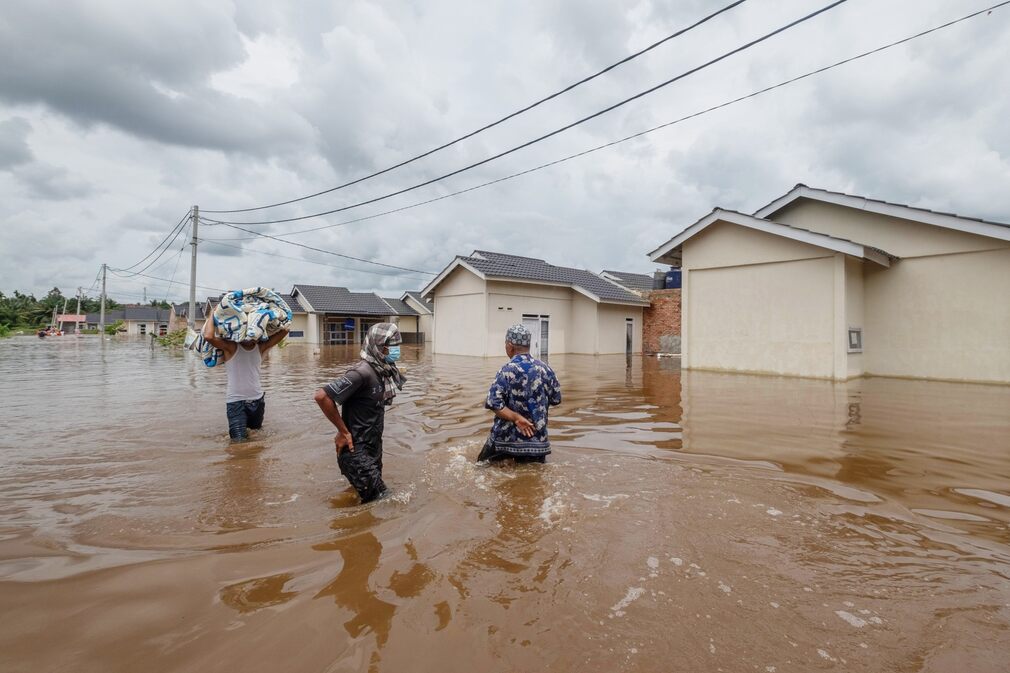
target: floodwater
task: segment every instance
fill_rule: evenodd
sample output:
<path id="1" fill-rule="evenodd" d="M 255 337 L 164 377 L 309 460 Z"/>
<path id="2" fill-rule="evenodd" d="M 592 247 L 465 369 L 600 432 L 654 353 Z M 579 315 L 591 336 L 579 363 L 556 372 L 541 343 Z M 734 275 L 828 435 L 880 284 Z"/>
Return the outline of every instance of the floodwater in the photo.
<path id="1" fill-rule="evenodd" d="M 312 401 L 313 391 L 356 357 L 350 350 L 291 346 L 272 353 L 264 367 L 266 426 L 249 444 L 228 446 L 224 408 L 224 375 L 181 353 L 152 349 L 146 341 L 64 337 L 0 341 L 0 667 L 2 671 L 484 672 L 489 671 L 1006 671 L 1010 657 L 1010 388 L 873 378 L 844 385 L 807 380 L 680 371 L 675 359 L 554 356 L 551 361 L 563 385 L 564 403 L 550 419 L 554 451 L 547 465 L 488 467 L 473 464 L 491 420 L 481 401 L 499 360 L 433 356 L 404 348 L 409 383 L 387 415 L 385 465 L 394 498 L 360 507 L 337 471 L 330 428 Z"/>

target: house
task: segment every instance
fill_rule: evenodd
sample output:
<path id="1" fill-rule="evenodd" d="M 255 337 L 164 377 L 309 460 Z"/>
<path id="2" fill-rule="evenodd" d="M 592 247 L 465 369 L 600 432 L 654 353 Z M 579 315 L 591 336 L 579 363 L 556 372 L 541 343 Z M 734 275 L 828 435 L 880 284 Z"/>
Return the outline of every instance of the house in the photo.
<path id="1" fill-rule="evenodd" d="M 843 380 L 868 375 L 1010 383 L 1010 225 L 813 188 L 801 184 L 751 215 L 717 208 L 650 253 L 650 259 L 682 268 L 682 366 L 686 368 L 782 374 Z"/>
<path id="2" fill-rule="evenodd" d="M 125 333 L 131 336 L 145 336 L 151 334 L 163 336 L 168 333 L 170 324 L 171 310 L 157 308 L 150 306 L 126 305 L 123 309 L 106 311 L 105 316 L 105 325 L 108 326 L 122 320 L 124 324 Z M 98 329 L 100 320 L 100 313 L 87 314 L 86 320 L 88 329 Z"/>
<path id="3" fill-rule="evenodd" d="M 510 325 L 520 322 L 529 327 L 534 336 L 533 353 L 541 357 L 558 353 L 579 353 L 592 354 L 641 352 L 642 313 L 648 302 L 621 285 L 589 271 L 552 265 L 540 259 L 477 250 L 467 256 L 457 256 L 420 294 L 434 300 L 434 353 L 479 356 L 497 356 L 503 352 L 505 332 Z"/>
<path id="4" fill-rule="evenodd" d="M 423 344 L 426 336 L 420 327 L 420 316 L 414 308 L 401 299 L 395 298 L 381 298 L 392 310 L 388 321 L 397 324 L 400 330 L 404 343 L 417 344 Z"/>
<path id="5" fill-rule="evenodd" d="M 429 335 L 421 338 L 430 340 L 433 334 L 434 307 L 432 303 L 424 298 L 419 291 L 407 291 L 399 298 L 402 302 L 415 311 L 418 315 L 417 321 L 418 325 L 418 331 L 423 335 Z"/>
<path id="6" fill-rule="evenodd" d="M 352 292 L 343 287 L 296 284 L 289 295 L 284 295 L 295 312 L 293 301 L 304 313 L 304 324 L 300 315 L 293 324 L 290 339 L 312 344 L 341 345 L 356 345 L 361 343 L 365 334 L 372 325 L 383 322 L 396 322 L 406 320 L 402 329 L 414 328 L 412 332 L 404 332 L 404 342 L 411 343 L 412 335 L 417 332 L 416 324 L 410 321 L 417 318 L 416 312 L 406 306 L 393 306 L 373 292 Z"/>
<path id="7" fill-rule="evenodd" d="M 183 302 L 172 305 L 170 317 L 170 330 L 185 329 L 188 325 L 189 302 Z M 194 324 L 198 331 L 208 316 L 207 307 L 219 301 L 219 297 L 209 297 L 203 302 L 197 301 Z"/>

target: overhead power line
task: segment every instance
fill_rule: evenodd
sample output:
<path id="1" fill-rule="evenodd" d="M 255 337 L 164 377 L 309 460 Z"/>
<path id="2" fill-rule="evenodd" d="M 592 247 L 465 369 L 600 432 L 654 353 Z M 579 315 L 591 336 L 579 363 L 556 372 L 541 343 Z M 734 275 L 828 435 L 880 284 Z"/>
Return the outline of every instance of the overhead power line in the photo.
<path id="1" fill-rule="evenodd" d="M 304 220 L 336 213 L 385 200 L 435 183 L 491 162 L 552 137 L 572 128 L 616 109 L 665 87 L 765 41 L 844 3 L 849 0 L 837 0 L 827 5 L 719 56 L 650 88 L 548 133 L 499 153 L 437 177 L 384 195 L 338 208 L 301 216 L 253 222 L 241 221 L 224 221 L 206 217 L 208 223 L 234 225 L 260 225 L 282 223 Z"/>
<path id="2" fill-rule="evenodd" d="M 255 207 L 227 210 L 202 210 L 207 213 L 222 214 L 249 212 L 272 208 L 307 200 L 352 186 L 410 164 L 468 139 L 533 109 L 603 75 L 620 66 L 704 24 L 722 14 L 742 4 L 747 0 L 737 0 L 728 5 L 642 49 L 606 67 L 601 70 L 488 124 L 448 142 L 386 168 L 322 191 L 288 200 Z"/>
<path id="3" fill-rule="evenodd" d="M 438 274 L 433 272 L 394 265 L 348 255 L 303 244 L 292 241 L 288 241 L 271 235 L 243 228 L 229 223 L 220 223 L 230 227 L 260 237 L 275 240 L 287 244 L 322 253 L 337 256 L 343 258 L 375 265 L 387 268 L 433 276 Z"/>
<path id="4" fill-rule="evenodd" d="M 295 231 L 279 233 L 270 238 L 276 239 L 357 223 L 412 209 L 461 195 L 523 176 L 581 157 L 588 155 L 733 105 L 870 56 L 947 28 L 1010 4 L 1010 0 L 1002 2 L 920 32 L 805 73 L 679 118 L 621 138 L 522 171 L 433 198 L 366 216 L 331 224 Z M 252 240 L 261 236 L 258 232 L 249 232 L 256 235 L 219 240 Z"/>
<path id="5" fill-rule="evenodd" d="M 187 211 L 180 221 L 172 228 L 167 236 L 150 252 L 143 258 L 134 264 L 119 270 L 128 271 L 142 264 L 164 246 L 166 251 L 172 244 L 169 240 L 170 238 L 173 242 L 189 217 L 191 211 Z M 162 254 L 165 253 L 163 249 Z M 149 268 L 149 266 L 144 268 Z"/>

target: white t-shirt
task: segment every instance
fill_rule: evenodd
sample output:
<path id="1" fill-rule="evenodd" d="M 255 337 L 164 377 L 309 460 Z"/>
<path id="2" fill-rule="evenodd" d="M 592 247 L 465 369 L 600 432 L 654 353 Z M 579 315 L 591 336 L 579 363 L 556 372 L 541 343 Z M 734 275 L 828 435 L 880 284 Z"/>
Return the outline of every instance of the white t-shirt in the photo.
<path id="1" fill-rule="evenodd" d="M 262 357 L 258 343 L 254 348 L 247 350 L 239 343 L 235 353 L 225 364 L 227 372 L 227 389 L 226 402 L 251 401 L 260 399 L 264 394 L 260 379 L 260 368 Z"/>

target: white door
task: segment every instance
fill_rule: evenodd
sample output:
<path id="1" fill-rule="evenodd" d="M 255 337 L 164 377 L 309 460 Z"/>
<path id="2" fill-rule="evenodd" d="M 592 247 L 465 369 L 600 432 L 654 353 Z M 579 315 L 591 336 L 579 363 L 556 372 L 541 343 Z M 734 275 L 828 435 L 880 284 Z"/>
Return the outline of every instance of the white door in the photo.
<path id="1" fill-rule="evenodd" d="M 535 358 L 540 358 L 540 320 L 539 316 L 523 316 L 523 324 L 532 334 L 530 350 L 531 355 Z"/>

